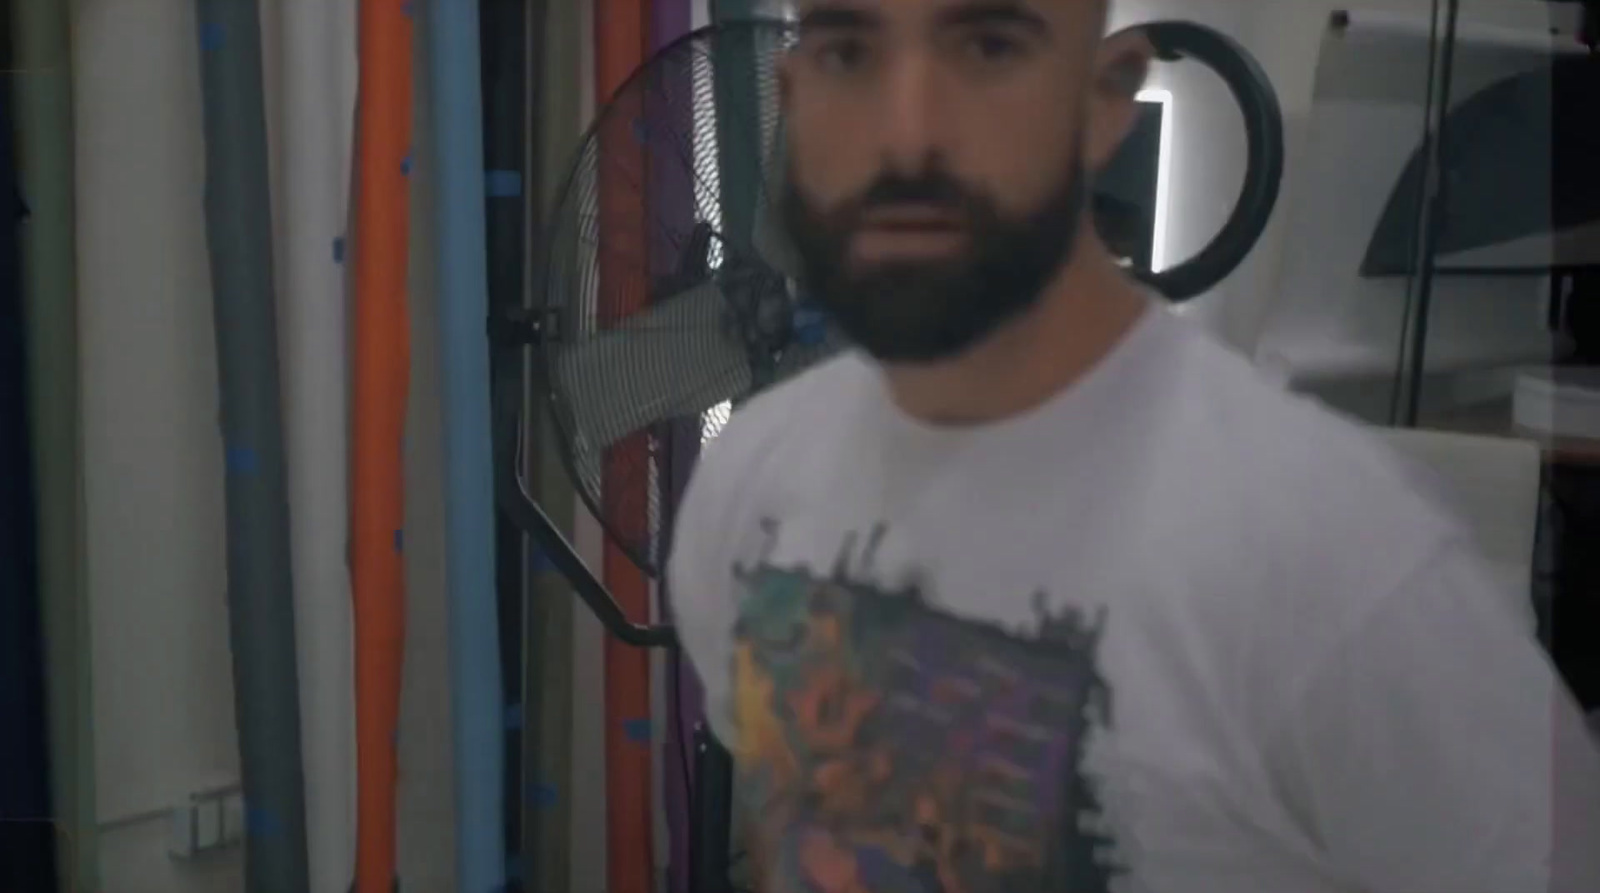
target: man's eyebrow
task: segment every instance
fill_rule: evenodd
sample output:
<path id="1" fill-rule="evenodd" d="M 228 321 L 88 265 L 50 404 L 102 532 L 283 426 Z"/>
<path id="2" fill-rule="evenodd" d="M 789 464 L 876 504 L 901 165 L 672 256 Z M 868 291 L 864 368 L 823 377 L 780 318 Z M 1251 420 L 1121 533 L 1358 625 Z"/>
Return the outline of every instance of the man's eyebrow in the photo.
<path id="1" fill-rule="evenodd" d="M 1038 12 L 1018 0 L 970 0 L 951 5 L 937 13 L 936 20 L 940 26 L 1004 25 L 1023 28 L 1036 34 L 1048 31 L 1048 23 Z M 881 16 L 876 12 L 853 4 L 820 2 L 811 6 L 798 18 L 799 33 L 838 30 L 861 30 L 881 25 Z"/>
<path id="2" fill-rule="evenodd" d="M 941 11 L 937 17 L 940 24 L 947 26 L 1000 25 L 1019 26 L 1036 33 L 1042 33 L 1048 30 L 1048 24 L 1040 14 L 1017 0 L 973 0 L 973 2 L 959 3 Z"/>
<path id="3" fill-rule="evenodd" d="M 802 34 L 815 31 L 838 30 L 858 30 L 878 25 L 880 17 L 876 13 L 863 9 L 858 6 L 832 3 L 820 3 L 812 6 L 801 15 L 798 21 L 798 28 Z"/>

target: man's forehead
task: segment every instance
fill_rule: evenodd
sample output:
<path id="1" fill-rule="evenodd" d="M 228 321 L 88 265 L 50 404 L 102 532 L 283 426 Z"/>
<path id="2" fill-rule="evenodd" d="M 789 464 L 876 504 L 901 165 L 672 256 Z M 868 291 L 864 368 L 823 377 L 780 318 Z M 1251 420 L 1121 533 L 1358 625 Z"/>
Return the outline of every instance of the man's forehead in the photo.
<path id="1" fill-rule="evenodd" d="M 1097 0 L 796 0 L 795 5 L 798 14 L 803 17 L 809 12 L 825 9 L 833 9 L 890 14 L 899 12 L 924 13 L 971 8 L 999 9 L 1012 8 L 1043 11 L 1052 8 L 1065 8 L 1075 6 L 1093 6 Z"/>
<path id="2" fill-rule="evenodd" d="M 917 29 L 942 25 L 1024 24 L 1035 30 L 1067 34 L 1086 32 L 1097 38 L 1102 36 L 1111 0 L 794 0 L 794 10 L 804 31 L 819 31 L 846 28 L 885 26 L 894 29 L 905 27 Z"/>

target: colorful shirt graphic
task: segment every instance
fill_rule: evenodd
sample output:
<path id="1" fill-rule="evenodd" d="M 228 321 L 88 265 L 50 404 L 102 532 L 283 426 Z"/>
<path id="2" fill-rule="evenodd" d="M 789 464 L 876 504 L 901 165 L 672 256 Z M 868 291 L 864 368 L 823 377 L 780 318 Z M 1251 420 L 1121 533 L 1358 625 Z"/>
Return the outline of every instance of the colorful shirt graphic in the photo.
<path id="1" fill-rule="evenodd" d="M 1075 609 L 1051 617 L 1042 594 L 1035 598 L 1039 627 L 1030 640 L 942 614 L 924 601 L 917 586 L 889 592 L 851 580 L 848 542 L 837 572 L 825 579 L 804 568 L 776 568 L 764 559 L 735 572 L 747 589 L 735 633 L 733 696 L 737 738 L 737 789 L 753 819 L 756 849 L 769 871 L 765 893 L 1106 893 L 1115 871 L 1092 783 L 1081 769 L 1089 731 L 1110 720 L 1110 694 L 1095 668 L 1095 647 L 1104 619 L 1091 624 Z"/>

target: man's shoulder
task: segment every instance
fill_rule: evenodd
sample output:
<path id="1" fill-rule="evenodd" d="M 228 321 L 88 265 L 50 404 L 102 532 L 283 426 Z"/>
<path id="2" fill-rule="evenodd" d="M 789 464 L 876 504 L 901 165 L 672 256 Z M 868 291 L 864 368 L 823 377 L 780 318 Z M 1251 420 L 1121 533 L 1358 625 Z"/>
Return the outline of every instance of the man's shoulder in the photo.
<path id="1" fill-rule="evenodd" d="M 691 496 L 720 494 L 717 501 L 730 499 L 749 500 L 758 496 L 756 488 L 763 478 L 762 470 L 783 464 L 796 448 L 811 450 L 821 438 L 838 429 L 837 420 L 842 406 L 855 395 L 872 371 L 861 358 L 848 352 L 829 359 L 782 382 L 756 393 L 733 409 L 721 430 L 703 447 L 691 480 Z"/>
<path id="2" fill-rule="evenodd" d="M 772 452 L 800 431 L 817 432 L 819 423 L 836 418 L 841 402 L 856 393 L 871 373 L 866 363 L 854 352 L 847 351 L 755 394 L 733 409 L 726 424 L 708 446 L 706 459 L 720 463 L 752 458 Z"/>
<path id="3" fill-rule="evenodd" d="M 1302 680 L 1289 669 L 1353 641 L 1366 621 L 1406 595 L 1415 582 L 1439 571 L 1441 556 L 1471 551 L 1473 541 L 1463 524 L 1433 492 L 1431 482 L 1387 440 L 1384 431 L 1237 369 L 1197 378 L 1187 396 L 1202 405 L 1173 436 L 1188 439 L 1165 456 L 1153 505 L 1167 514 L 1153 513 L 1172 562 L 1183 574 L 1184 618 L 1211 618 L 1216 653 L 1236 656 L 1248 676 L 1240 685 L 1267 685 L 1285 698 Z M 1202 378 L 1213 389 L 1201 394 Z M 1279 673 L 1278 682 L 1261 682 Z"/>
<path id="4" fill-rule="evenodd" d="M 1207 391 L 1197 400 L 1216 435 L 1231 445 L 1224 455 L 1252 477 L 1258 474 L 1273 475 L 1275 485 L 1294 491 L 1335 485 L 1393 491 L 1405 502 L 1415 493 L 1416 480 L 1411 468 L 1387 440 L 1383 429 L 1340 412 L 1314 397 L 1290 390 L 1272 381 L 1241 356 L 1220 345 L 1202 346 L 1211 374 L 1195 378 Z"/>
<path id="5" fill-rule="evenodd" d="M 1293 564 L 1298 575 L 1325 573 L 1366 578 L 1369 585 L 1406 572 L 1442 542 L 1460 537 L 1459 523 L 1431 490 L 1431 482 L 1392 445 L 1381 428 L 1344 415 L 1312 397 L 1287 390 L 1259 374 L 1248 362 L 1219 345 L 1205 348 L 1207 374 L 1193 377 L 1197 390 L 1186 395 L 1183 411 L 1191 417 L 1180 433 L 1188 442 L 1177 450 L 1175 463 L 1196 504 L 1223 507 L 1233 523 L 1213 528 L 1220 535 L 1231 531 L 1274 553 L 1273 563 Z"/>

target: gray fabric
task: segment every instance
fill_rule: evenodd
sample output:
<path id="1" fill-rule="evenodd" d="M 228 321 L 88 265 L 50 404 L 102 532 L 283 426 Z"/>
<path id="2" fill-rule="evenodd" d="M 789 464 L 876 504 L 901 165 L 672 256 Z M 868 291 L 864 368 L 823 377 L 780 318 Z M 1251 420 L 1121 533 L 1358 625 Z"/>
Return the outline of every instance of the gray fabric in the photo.
<path id="1" fill-rule="evenodd" d="M 255 0 L 198 0 L 207 171 L 205 197 L 221 399 L 221 419 L 227 459 L 226 503 L 229 617 L 242 780 L 249 815 L 246 854 L 246 882 L 249 893 L 287 893 L 308 889 L 308 868 L 285 464 L 280 400 L 271 236 L 271 215 L 259 13 Z"/>

